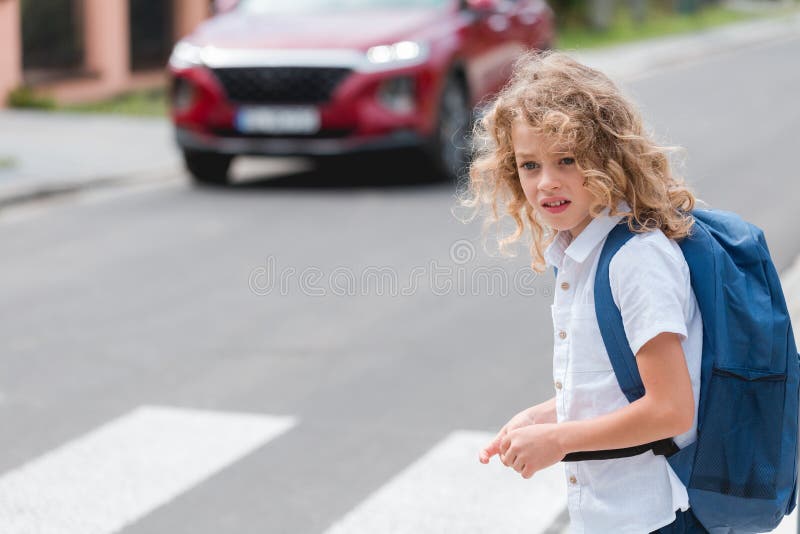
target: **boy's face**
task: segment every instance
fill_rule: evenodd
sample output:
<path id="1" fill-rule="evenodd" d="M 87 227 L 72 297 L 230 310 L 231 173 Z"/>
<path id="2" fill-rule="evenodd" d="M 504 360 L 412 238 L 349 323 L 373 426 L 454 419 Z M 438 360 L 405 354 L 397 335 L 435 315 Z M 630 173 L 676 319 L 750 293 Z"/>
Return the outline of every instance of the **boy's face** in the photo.
<path id="1" fill-rule="evenodd" d="M 569 231 L 574 239 L 591 221 L 589 209 L 594 199 L 584 185 L 585 178 L 575 159 L 571 153 L 561 150 L 546 138 L 537 134 L 533 128 L 520 118 L 513 123 L 511 134 L 520 183 L 527 200 L 539 214 L 542 220 L 547 226 L 562 231 Z"/>

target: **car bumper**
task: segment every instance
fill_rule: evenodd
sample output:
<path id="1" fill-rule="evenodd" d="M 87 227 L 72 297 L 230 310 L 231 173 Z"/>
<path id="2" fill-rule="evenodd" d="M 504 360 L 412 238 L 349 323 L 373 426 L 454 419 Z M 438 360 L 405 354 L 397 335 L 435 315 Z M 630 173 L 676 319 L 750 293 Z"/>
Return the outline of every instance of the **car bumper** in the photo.
<path id="1" fill-rule="evenodd" d="M 184 128 L 176 128 L 175 132 L 177 144 L 183 149 L 234 155 L 304 156 L 330 156 L 378 151 L 385 151 L 408 148 L 417 148 L 425 146 L 427 140 L 416 132 L 405 130 L 379 136 L 338 138 L 332 139 L 253 137 L 227 137 L 200 133 Z"/>

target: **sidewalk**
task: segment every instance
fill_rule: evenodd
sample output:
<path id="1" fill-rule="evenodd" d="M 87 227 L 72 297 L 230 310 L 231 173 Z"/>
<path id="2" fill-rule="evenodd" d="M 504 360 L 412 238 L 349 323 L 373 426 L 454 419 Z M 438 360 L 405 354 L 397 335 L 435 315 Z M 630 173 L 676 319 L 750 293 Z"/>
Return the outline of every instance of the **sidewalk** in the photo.
<path id="1" fill-rule="evenodd" d="M 171 127 L 166 119 L 125 117 L 108 115 L 54 112 L 5 110 L 0 112 L 0 206 L 48 195 L 122 181 L 139 180 L 152 180 L 182 172 L 181 158 L 172 138 Z M 624 82 L 665 67 L 698 60 L 714 54 L 732 52 L 739 48 L 777 40 L 800 37 L 800 13 L 780 19 L 767 19 L 735 24 L 697 33 L 663 38 L 596 50 L 574 53 L 577 58 L 608 73 L 611 77 Z"/>
<path id="2" fill-rule="evenodd" d="M 0 114 L 0 206 L 39 197 L 123 180 L 156 179 L 165 173 L 178 172 L 181 165 L 180 156 L 174 145 L 171 127 L 166 119 L 141 118 L 91 114 L 36 111 L 2 110 Z"/>
<path id="3" fill-rule="evenodd" d="M 800 37 L 800 12 L 784 17 L 766 19 L 737 23 L 695 33 L 660 38 L 606 48 L 575 52 L 575 57 L 581 61 L 604 72 L 613 79 L 621 81 L 629 81 L 649 74 L 660 69 L 677 65 L 699 61 L 714 55 L 734 52 L 740 48 L 756 46 L 766 43 Z"/>

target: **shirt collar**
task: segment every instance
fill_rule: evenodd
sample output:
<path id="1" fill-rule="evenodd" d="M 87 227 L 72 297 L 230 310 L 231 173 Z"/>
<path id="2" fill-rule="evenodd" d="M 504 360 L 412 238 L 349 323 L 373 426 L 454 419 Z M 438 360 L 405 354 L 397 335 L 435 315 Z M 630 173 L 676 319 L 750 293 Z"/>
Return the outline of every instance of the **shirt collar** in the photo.
<path id="1" fill-rule="evenodd" d="M 603 240 L 614 227 L 624 218 L 620 215 L 614 216 L 609 215 L 610 209 L 606 208 L 597 217 L 593 218 L 583 231 L 571 243 L 569 231 L 559 231 L 553 241 L 544 252 L 544 258 L 549 265 L 561 268 L 564 255 L 568 256 L 577 263 L 582 263 L 589 255 Z M 618 204 L 618 211 L 630 211 L 628 204 L 623 201 Z"/>

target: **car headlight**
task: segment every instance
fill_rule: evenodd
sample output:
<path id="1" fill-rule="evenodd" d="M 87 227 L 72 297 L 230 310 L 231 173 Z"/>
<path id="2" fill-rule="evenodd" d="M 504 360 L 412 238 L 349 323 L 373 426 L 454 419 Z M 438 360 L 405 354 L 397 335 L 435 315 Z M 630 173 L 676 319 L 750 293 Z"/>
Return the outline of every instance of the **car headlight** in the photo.
<path id="1" fill-rule="evenodd" d="M 203 47 L 195 45 L 181 41 L 183 42 L 178 42 L 174 48 L 169 60 L 170 66 L 180 69 L 187 68 L 203 64 L 202 57 Z"/>
<path id="2" fill-rule="evenodd" d="M 421 62 L 427 59 L 429 50 L 427 44 L 411 41 L 403 41 L 389 45 L 383 45 L 372 47 L 366 51 L 367 62 L 372 66 L 377 68 L 386 67 L 393 67 L 404 64 L 413 64 Z"/>

